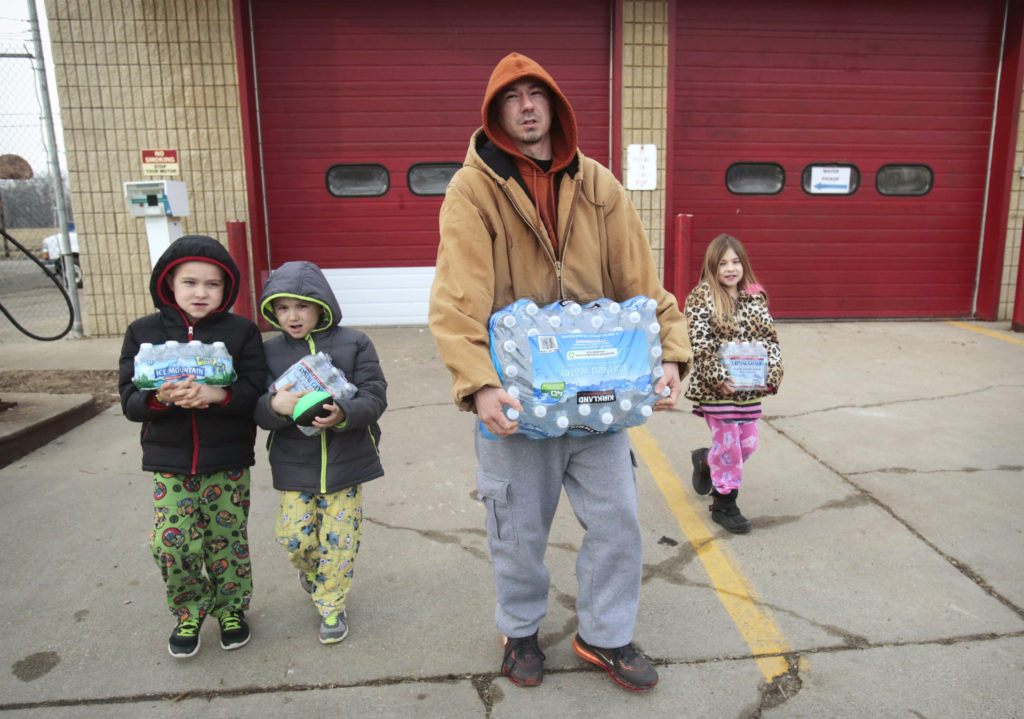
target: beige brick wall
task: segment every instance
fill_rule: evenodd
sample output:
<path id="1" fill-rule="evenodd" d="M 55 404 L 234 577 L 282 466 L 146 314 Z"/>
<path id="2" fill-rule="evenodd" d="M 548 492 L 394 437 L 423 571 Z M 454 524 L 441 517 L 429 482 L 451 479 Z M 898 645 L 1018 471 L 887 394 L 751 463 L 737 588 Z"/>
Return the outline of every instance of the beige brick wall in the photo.
<path id="1" fill-rule="evenodd" d="M 650 191 L 630 191 L 631 198 L 639 213 L 650 239 L 659 271 L 664 268 L 666 194 L 665 190 L 668 54 L 668 0 L 624 0 L 623 6 L 622 91 L 622 156 L 620 162 L 625 180 L 626 155 L 629 144 L 654 144 L 657 148 L 658 170 L 658 189 Z"/>
<path id="2" fill-rule="evenodd" d="M 1008 211 L 1006 244 L 1000 290 L 999 319 L 1008 321 L 1012 318 L 1018 277 L 1018 266 L 1021 256 L 1021 236 L 1024 229 L 1024 184 L 1021 177 L 1021 170 L 1024 166 L 1024 102 L 1022 102 L 1021 112 L 1018 118 L 1018 134 L 1015 151 L 1014 170 Z"/>
<path id="3" fill-rule="evenodd" d="M 248 220 L 235 48 L 231 3 L 221 0 L 45 0 L 65 141 L 74 218 L 81 246 L 81 258 L 85 279 L 82 307 L 85 335 L 119 336 L 131 320 L 153 311 L 149 290 L 150 263 L 144 221 L 129 216 L 123 193 L 123 182 L 148 179 L 142 174 L 142 149 L 177 149 L 181 175 L 167 178 L 186 182 L 192 214 L 181 221 L 184 234 L 207 234 L 227 243 L 226 221 Z"/>

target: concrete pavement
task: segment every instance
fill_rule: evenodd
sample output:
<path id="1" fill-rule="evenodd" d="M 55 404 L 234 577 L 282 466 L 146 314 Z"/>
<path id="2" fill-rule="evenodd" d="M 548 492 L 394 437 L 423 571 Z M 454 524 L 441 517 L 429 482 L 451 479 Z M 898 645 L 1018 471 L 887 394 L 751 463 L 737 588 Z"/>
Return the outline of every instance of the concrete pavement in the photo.
<path id="1" fill-rule="evenodd" d="M 574 655 L 574 561 L 581 534 L 566 501 L 559 509 L 547 557 L 552 576 L 549 614 L 540 631 L 548 672 L 541 688 L 519 689 L 497 674 L 501 647 L 492 620 L 494 593 L 479 502 L 475 498 L 470 416 L 456 412 L 448 397 L 448 378 L 425 328 L 370 328 L 390 384 L 381 453 L 388 476 L 366 485 L 363 545 L 349 605 L 351 635 L 340 645 L 325 648 L 316 642 L 317 620 L 272 532 L 277 501 L 259 436 L 249 528 L 255 581 L 251 644 L 235 652 L 220 650 L 214 621 L 204 626 L 201 652 L 191 660 L 173 660 L 165 648 L 173 625 L 147 545 L 151 511 L 149 479 L 139 470 L 138 429 L 112 408 L 0 470 L 0 599 L 5 672 L 0 681 L 0 710 L 13 717 L 361 716 L 473 717 L 639 715 L 649 717 L 1024 717 L 1024 490 L 1024 339 L 1000 324 L 931 322 L 783 323 L 779 327 L 786 367 L 782 392 L 766 401 L 760 448 L 749 464 L 740 504 L 754 526 L 749 536 L 730 536 L 708 521 L 706 503 L 689 489 L 689 451 L 706 443 L 707 429 L 684 405 L 631 432 L 637 455 L 646 566 L 636 643 L 658 666 L 662 681 L 647 695 L 629 693 Z M 115 367 L 120 339 L 0 346 L 0 368 Z"/>

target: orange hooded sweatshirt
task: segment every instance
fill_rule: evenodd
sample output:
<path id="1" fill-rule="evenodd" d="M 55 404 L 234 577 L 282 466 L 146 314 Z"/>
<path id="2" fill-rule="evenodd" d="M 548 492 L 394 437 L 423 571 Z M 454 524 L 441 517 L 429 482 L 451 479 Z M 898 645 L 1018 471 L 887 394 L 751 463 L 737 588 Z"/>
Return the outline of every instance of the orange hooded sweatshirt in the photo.
<path id="1" fill-rule="evenodd" d="M 555 229 L 557 225 L 557 174 L 569 165 L 576 156 L 577 146 L 577 126 L 571 105 L 551 76 L 536 61 L 517 53 L 511 53 L 500 61 L 490 76 L 481 111 L 485 133 L 491 141 L 512 158 L 526 189 L 533 201 L 555 249 L 559 254 L 559 241 Z M 499 109 L 494 101 L 504 88 L 525 78 L 536 78 L 549 88 L 552 117 L 550 132 L 552 148 L 552 160 L 550 168 L 546 171 L 519 149 L 500 125 Z"/>

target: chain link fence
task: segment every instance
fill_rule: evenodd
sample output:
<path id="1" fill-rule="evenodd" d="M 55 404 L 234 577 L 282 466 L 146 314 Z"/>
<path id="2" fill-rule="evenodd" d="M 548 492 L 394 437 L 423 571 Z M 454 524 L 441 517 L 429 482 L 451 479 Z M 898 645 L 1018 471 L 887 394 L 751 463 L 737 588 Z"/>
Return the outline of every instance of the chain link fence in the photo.
<path id="1" fill-rule="evenodd" d="M 21 2 L 0 2 L 0 97 L 4 98 L 0 108 L 0 288 L 0 343 L 38 339 L 55 339 L 68 332 L 70 307 L 65 267 L 62 259 L 55 190 L 51 171 L 51 153 L 56 152 L 47 141 L 47 126 L 37 73 L 44 60 L 36 56 L 32 28 L 27 3 L 33 0 Z M 77 238 L 72 234 L 72 283 L 80 286 L 81 278 L 77 254 Z M 65 177 L 61 183 L 68 208 L 70 204 Z"/>

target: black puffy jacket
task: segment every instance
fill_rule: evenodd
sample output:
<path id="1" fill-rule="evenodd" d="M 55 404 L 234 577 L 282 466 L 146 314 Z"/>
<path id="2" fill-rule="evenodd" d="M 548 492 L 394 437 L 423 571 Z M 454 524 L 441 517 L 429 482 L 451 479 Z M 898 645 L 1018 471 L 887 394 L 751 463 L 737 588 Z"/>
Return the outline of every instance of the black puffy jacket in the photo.
<path id="1" fill-rule="evenodd" d="M 378 450 L 381 433 L 378 421 L 387 407 L 386 395 L 387 383 L 374 345 L 366 334 L 353 328 L 340 326 L 341 308 L 326 278 L 317 266 L 308 262 L 288 262 L 273 272 L 264 287 L 259 304 L 262 317 L 281 329 L 271 305 L 276 297 L 297 297 L 321 307 L 320 322 L 305 338 L 297 339 L 285 334 L 268 340 L 265 346 L 269 371 L 264 387 L 268 386 L 295 362 L 310 354 L 323 351 L 358 389 L 354 397 L 337 401 L 347 417 L 342 424 L 313 437 L 302 434 L 291 419 L 277 415 L 270 406 L 271 396 L 269 391 L 258 400 L 255 416 L 260 426 L 271 431 L 267 444 L 275 489 L 328 494 L 383 476 L 384 472 Z"/>
<path id="2" fill-rule="evenodd" d="M 264 389 L 266 366 L 261 335 L 254 322 L 229 312 L 238 295 L 240 272 L 227 250 L 215 240 L 204 235 L 184 236 L 172 243 L 159 259 L 152 272 L 150 290 L 158 312 L 140 318 L 131 323 L 126 332 L 119 360 L 119 389 L 124 416 L 131 421 L 141 422 L 142 468 L 147 471 L 200 474 L 253 466 L 256 429 L 253 419 L 254 406 Z M 197 340 L 207 343 L 224 342 L 233 360 L 238 379 L 229 387 L 230 396 L 226 404 L 202 409 L 185 409 L 174 406 L 156 409 L 150 403 L 152 392 L 139 390 L 133 385 L 134 359 L 142 343 L 160 344 L 171 340 L 183 342 Z M 223 304 L 191 326 L 187 316 L 176 304 L 168 282 L 172 268 L 186 261 L 205 261 L 219 266 L 227 275 Z"/>

